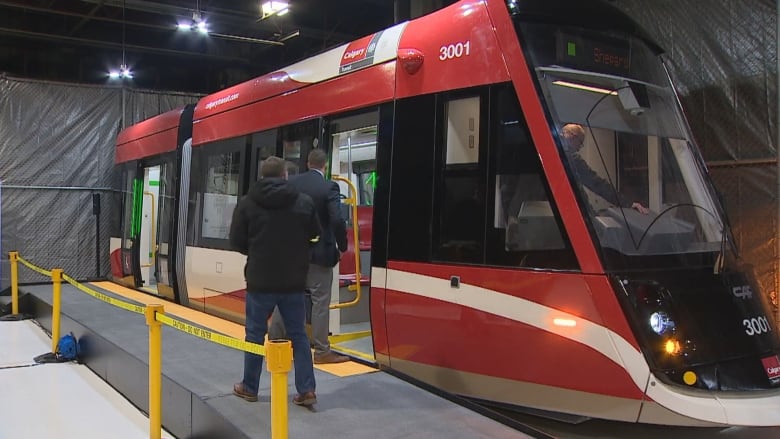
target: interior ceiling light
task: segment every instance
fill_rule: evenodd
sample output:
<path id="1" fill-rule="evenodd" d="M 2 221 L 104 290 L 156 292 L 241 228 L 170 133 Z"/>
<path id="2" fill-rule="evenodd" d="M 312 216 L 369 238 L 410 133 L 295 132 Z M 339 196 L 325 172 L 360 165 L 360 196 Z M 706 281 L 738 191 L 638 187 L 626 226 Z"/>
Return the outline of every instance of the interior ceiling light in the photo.
<path id="1" fill-rule="evenodd" d="M 557 80 L 552 82 L 553 84 L 566 87 L 582 90 L 611 95 L 619 95 L 616 91 L 587 85 L 565 81 Z"/>
<path id="2" fill-rule="evenodd" d="M 270 0 L 262 2 L 261 6 L 261 10 L 262 14 L 261 20 L 268 18 L 274 15 L 280 16 L 284 15 L 289 12 L 289 3 L 286 1 L 281 1 Z"/>

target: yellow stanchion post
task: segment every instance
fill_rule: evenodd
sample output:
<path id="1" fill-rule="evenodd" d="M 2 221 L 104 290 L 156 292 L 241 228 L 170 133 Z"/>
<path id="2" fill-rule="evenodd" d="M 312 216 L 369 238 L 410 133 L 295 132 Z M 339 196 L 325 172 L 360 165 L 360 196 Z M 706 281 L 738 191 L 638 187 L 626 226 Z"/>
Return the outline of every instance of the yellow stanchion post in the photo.
<path id="1" fill-rule="evenodd" d="M 162 323 L 156 320 L 156 313 L 163 314 L 165 308 L 160 304 L 149 304 L 145 309 L 146 322 L 149 327 L 149 429 L 149 439 L 161 439 L 161 395 L 162 355 L 161 351 L 162 345 Z"/>
<path id="2" fill-rule="evenodd" d="M 15 315 L 19 313 L 19 306 L 18 299 L 19 301 L 18 284 L 18 252 L 9 252 L 9 255 L 11 274 L 12 306 L 12 314 Z"/>
<path id="3" fill-rule="evenodd" d="M 62 269 L 54 268 L 51 272 L 52 285 L 53 289 L 52 308 L 52 353 L 56 353 L 56 349 L 60 336 L 61 293 Z"/>
<path id="4" fill-rule="evenodd" d="M 288 439 L 288 408 L 287 377 L 292 365 L 292 353 L 291 342 L 288 340 L 270 340 L 266 345 L 266 351 L 267 369 L 271 375 L 271 439 Z"/>

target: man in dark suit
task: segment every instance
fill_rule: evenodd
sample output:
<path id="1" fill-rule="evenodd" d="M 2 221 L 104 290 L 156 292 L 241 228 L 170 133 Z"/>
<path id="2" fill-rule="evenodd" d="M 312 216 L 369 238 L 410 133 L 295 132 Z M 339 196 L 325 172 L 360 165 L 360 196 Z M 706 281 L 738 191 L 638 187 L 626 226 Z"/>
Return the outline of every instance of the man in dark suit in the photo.
<path id="1" fill-rule="evenodd" d="M 310 263 L 306 280 L 307 288 L 311 294 L 311 341 L 314 348 L 314 363 L 318 364 L 346 362 L 349 358 L 331 351 L 328 338 L 329 332 L 329 306 L 331 301 L 334 266 L 339 262 L 341 254 L 347 250 L 346 225 L 340 214 L 340 192 L 338 184 L 325 178 L 327 163 L 327 154 L 321 149 L 312 149 L 307 158 L 308 171 L 291 179 L 290 184 L 301 192 L 310 196 L 314 202 L 322 227 L 322 234 L 318 243 L 313 246 L 310 253 Z M 284 332 L 281 319 L 278 312 L 274 312 L 269 335 L 272 339 L 279 338 Z"/>

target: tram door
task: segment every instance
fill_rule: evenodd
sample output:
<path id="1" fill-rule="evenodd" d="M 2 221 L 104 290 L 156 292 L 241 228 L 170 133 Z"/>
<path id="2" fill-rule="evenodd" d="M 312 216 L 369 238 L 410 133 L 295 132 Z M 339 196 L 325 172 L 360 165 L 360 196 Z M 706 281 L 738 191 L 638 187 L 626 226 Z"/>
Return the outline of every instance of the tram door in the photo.
<path id="1" fill-rule="evenodd" d="M 343 205 L 344 216 L 347 220 L 348 251 L 341 257 L 338 276 L 340 293 L 338 298 L 341 305 L 339 318 L 342 328 L 347 328 L 346 332 L 369 329 L 369 299 L 371 256 L 371 234 L 373 219 L 373 210 L 374 190 L 376 182 L 376 159 L 378 110 L 335 119 L 328 124 L 327 130 L 330 135 L 331 162 L 330 171 L 332 176 L 344 178 L 350 182 L 357 194 L 351 192 L 350 184 L 336 179 L 340 187 L 342 198 L 346 200 L 355 196 L 357 205 L 356 218 L 350 205 Z M 355 302 L 357 291 L 356 271 L 360 271 L 360 300 Z M 357 225 L 358 237 L 356 242 L 354 235 L 354 225 Z"/>
<path id="2" fill-rule="evenodd" d="M 174 190 L 172 182 L 172 165 L 167 163 L 142 167 L 142 184 L 137 185 L 141 193 L 137 197 L 140 201 L 136 217 L 140 226 L 137 241 L 141 284 L 140 288 L 147 292 L 175 300 L 172 271 L 173 267 L 170 261 L 170 253 L 173 249 L 171 242 L 174 207 Z"/>

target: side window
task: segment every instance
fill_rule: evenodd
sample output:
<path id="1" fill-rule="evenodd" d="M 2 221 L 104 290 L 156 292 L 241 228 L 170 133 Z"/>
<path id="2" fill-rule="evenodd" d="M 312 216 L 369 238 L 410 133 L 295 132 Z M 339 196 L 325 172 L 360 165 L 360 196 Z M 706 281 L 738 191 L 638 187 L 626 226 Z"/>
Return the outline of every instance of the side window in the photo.
<path id="1" fill-rule="evenodd" d="M 193 221 L 190 225 L 197 245 L 213 248 L 229 248 L 228 237 L 233 212 L 244 185 L 244 160 L 247 140 L 245 136 L 202 146 L 193 150 L 193 168 L 197 174 L 192 176 L 191 205 Z"/>
<path id="2" fill-rule="evenodd" d="M 288 174 L 293 175 L 307 171 L 306 163 L 308 154 L 311 149 L 319 147 L 320 135 L 319 131 L 320 123 L 320 119 L 315 119 L 288 126 L 281 127 L 282 156 L 287 162 Z"/>
<path id="3" fill-rule="evenodd" d="M 202 238 L 223 239 L 228 239 L 228 235 L 231 217 L 239 195 L 240 157 L 239 151 L 215 155 L 211 155 L 206 158 L 205 179 L 205 184 L 201 233 Z"/>
<path id="4" fill-rule="evenodd" d="M 493 186 L 491 192 L 491 208 L 488 213 L 490 227 L 487 228 L 487 242 L 486 263 L 491 265 L 538 268 L 577 269 L 578 265 L 544 174 L 540 160 L 521 111 L 514 90 L 511 86 L 505 85 L 493 88 L 491 103 L 491 138 L 490 153 L 491 169 L 488 182 Z"/>
<path id="5" fill-rule="evenodd" d="M 253 134 L 251 138 L 252 151 L 255 158 L 254 163 L 254 169 L 252 173 L 253 177 L 253 181 L 260 180 L 260 163 L 265 159 L 271 156 L 277 155 L 277 129 L 269 130 Z"/>
<path id="6" fill-rule="evenodd" d="M 423 95 L 401 99 L 395 102 L 393 125 L 387 132 L 392 132 L 392 152 L 386 157 L 390 164 L 387 168 L 390 172 L 389 183 L 383 173 L 378 184 L 389 199 L 387 224 L 382 224 L 387 231 L 387 259 L 405 261 L 429 262 L 431 257 L 431 228 L 432 212 L 431 189 L 434 185 L 434 152 L 432 147 L 436 140 L 435 120 L 436 112 L 436 95 Z M 382 156 L 381 147 L 377 152 Z M 374 222 L 380 221 L 381 214 Z M 382 196 L 379 190 L 377 198 Z"/>
<path id="7" fill-rule="evenodd" d="M 435 193 L 435 206 L 439 208 L 436 216 L 438 220 L 434 230 L 438 229 L 438 237 L 434 258 L 440 261 L 466 263 L 482 263 L 484 250 L 485 211 L 484 164 L 482 142 L 480 132 L 483 96 L 450 97 L 445 96 L 440 109 L 443 115 L 442 161 L 438 189 Z"/>

